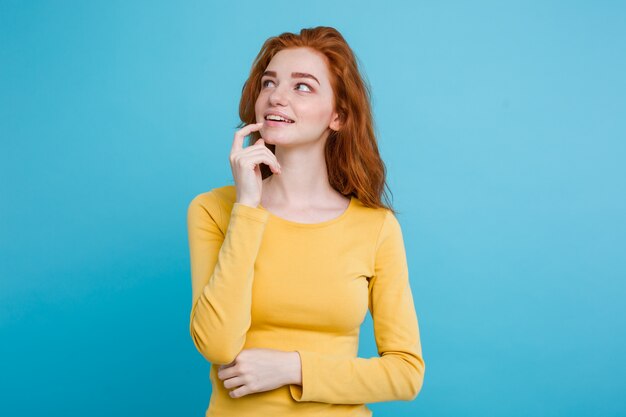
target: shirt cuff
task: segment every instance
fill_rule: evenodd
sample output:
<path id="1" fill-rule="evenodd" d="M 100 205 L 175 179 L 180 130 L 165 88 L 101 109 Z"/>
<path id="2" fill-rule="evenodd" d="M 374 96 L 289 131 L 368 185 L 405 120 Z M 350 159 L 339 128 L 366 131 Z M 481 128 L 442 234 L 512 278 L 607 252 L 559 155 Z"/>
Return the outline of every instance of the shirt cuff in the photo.
<path id="1" fill-rule="evenodd" d="M 264 223 L 266 223 L 269 217 L 270 213 L 266 210 L 262 208 L 258 207 L 253 207 L 243 204 L 235 202 L 232 209 L 231 216 L 241 216 Z"/>
<path id="2" fill-rule="evenodd" d="M 311 401 L 310 399 L 315 392 L 315 378 L 314 374 L 317 355 L 315 352 L 311 352 L 299 350 L 296 349 L 300 356 L 301 360 L 301 368 L 302 376 L 301 385 L 293 384 L 289 384 L 290 393 L 294 400 L 298 402 Z"/>

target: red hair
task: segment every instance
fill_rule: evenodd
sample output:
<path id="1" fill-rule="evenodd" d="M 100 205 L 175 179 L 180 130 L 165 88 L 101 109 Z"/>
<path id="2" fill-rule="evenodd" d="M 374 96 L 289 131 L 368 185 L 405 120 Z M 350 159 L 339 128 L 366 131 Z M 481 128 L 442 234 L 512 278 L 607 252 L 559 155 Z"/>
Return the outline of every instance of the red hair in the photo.
<path id="1" fill-rule="evenodd" d="M 341 34 L 332 27 L 303 28 L 299 34 L 286 32 L 266 40 L 254 61 L 248 78 L 244 84 L 239 106 L 240 128 L 248 124 L 256 123 L 255 103 L 260 93 L 262 76 L 274 55 L 283 49 L 301 47 L 308 47 L 322 54 L 325 58 L 330 75 L 330 81 L 334 95 L 335 111 L 339 114 L 341 125 L 338 131 L 331 130 L 325 145 L 325 157 L 329 182 L 332 187 L 345 196 L 355 195 L 365 206 L 376 208 L 384 207 L 396 214 L 390 203 L 385 188 L 390 189 L 386 183 L 386 169 L 378 150 L 370 101 L 371 94 L 369 86 L 365 83 L 359 71 L 356 56 Z M 264 164 L 260 165 L 263 180 L 272 174 L 270 168 Z M 260 137 L 260 132 L 256 131 L 251 134 L 250 144 L 255 143 Z M 265 144 L 271 151 L 275 152 L 275 144 Z M 380 201 L 384 195 L 386 203 Z"/>

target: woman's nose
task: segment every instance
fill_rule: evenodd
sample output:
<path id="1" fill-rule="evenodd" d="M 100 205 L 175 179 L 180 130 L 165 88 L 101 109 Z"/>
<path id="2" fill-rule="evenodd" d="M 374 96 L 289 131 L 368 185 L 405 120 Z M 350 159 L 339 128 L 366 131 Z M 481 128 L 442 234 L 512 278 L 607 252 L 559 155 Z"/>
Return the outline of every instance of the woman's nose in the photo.
<path id="1" fill-rule="evenodd" d="M 278 85 L 271 93 L 269 97 L 270 103 L 272 105 L 285 105 L 286 103 L 286 96 L 283 91 L 283 89 L 279 86 Z"/>

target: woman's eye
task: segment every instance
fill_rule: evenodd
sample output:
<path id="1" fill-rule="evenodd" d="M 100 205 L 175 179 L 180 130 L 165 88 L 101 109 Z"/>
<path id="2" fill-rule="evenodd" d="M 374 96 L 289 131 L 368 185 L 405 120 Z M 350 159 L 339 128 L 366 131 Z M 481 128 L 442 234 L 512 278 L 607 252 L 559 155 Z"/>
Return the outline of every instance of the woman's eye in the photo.
<path id="1" fill-rule="evenodd" d="M 302 91 L 306 91 L 310 92 L 311 91 L 310 87 L 306 84 L 302 83 L 298 83 L 297 86 L 302 86 L 306 87 L 306 90 L 299 90 Z"/>
<path id="2" fill-rule="evenodd" d="M 312 92 L 312 90 L 307 84 L 303 83 L 297 83 L 295 88 L 299 91 L 308 92 Z M 262 88 L 265 88 L 270 86 L 269 82 L 271 84 L 275 83 L 271 80 L 263 80 L 261 84 L 262 84 Z M 300 88 L 303 86 L 305 89 Z"/>

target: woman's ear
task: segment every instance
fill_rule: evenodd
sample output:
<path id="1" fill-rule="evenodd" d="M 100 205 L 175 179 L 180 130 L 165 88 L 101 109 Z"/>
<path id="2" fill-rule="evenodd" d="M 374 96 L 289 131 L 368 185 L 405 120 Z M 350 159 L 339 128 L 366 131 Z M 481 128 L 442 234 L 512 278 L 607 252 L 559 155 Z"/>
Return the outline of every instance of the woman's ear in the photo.
<path id="1" fill-rule="evenodd" d="M 336 131 L 340 130 L 343 124 L 342 119 L 343 119 L 339 113 L 333 113 L 333 118 L 329 126 L 332 130 Z"/>

